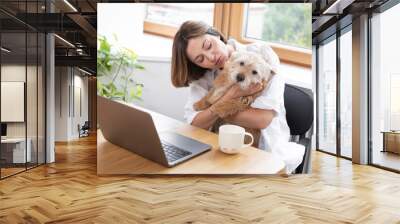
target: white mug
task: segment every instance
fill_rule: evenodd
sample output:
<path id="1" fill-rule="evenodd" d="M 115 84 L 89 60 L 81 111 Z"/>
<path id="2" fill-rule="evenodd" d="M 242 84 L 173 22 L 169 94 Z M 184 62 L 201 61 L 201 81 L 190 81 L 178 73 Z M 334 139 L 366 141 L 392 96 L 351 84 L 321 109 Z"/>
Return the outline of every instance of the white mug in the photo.
<path id="1" fill-rule="evenodd" d="M 223 125 L 219 127 L 219 147 L 222 152 L 230 154 L 235 154 L 239 152 L 242 148 L 250 146 L 253 144 L 253 136 L 249 133 L 245 131 L 245 129 L 239 126 L 233 125 Z M 251 137 L 251 142 L 247 144 L 244 144 L 244 140 L 246 135 L 250 137 Z"/>

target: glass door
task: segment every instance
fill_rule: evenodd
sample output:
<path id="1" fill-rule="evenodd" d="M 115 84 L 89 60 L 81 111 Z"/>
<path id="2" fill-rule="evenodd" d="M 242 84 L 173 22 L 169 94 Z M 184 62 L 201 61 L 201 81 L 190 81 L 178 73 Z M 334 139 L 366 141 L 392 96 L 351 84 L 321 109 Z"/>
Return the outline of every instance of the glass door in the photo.
<path id="1" fill-rule="evenodd" d="M 0 79 L 1 83 L 0 88 L 1 92 L 0 105 L 1 133 L 0 156 L 0 179 L 12 175 L 27 170 L 45 162 L 45 60 L 46 56 L 45 49 L 45 35 L 34 28 L 5 14 L 0 11 L 0 45 L 1 49 L 0 64 Z M 43 13 L 45 9 L 41 6 L 46 2 L 42 1 L 27 2 L 18 2 L 18 8 L 14 9 L 21 15 L 25 13 Z M 11 2 L 1 2 L 0 7 L 13 3 Z"/>
<path id="2" fill-rule="evenodd" d="M 26 45 L 27 37 L 25 31 L 21 32 L 3 32 L 1 35 L 1 44 L 2 48 L 1 53 L 1 119 L 2 126 L 1 155 L 1 173 L 2 177 L 6 177 L 22 171 L 26 170 L 26 162 L 31 162 L 31 151 L 27 150 L 27 144 L 26 93 L 27 68 L 26 63 L 27 58 Z"/>

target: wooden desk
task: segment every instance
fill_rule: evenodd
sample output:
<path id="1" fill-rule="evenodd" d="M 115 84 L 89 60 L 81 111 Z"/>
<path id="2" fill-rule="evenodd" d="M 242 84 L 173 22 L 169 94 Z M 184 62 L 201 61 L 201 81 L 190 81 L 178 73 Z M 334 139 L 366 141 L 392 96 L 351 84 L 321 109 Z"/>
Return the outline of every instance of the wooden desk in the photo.
<path id="1" fill-rule="evenodd" d="M 208 144 L 212 145 L 212 149 L 201 155 L 191 159 L 172 168 L 168 168 L 146 159 L 129 151 L 112 144 L 103 138 L 102 132 L 98 129 L 97 136 L 97 175 L 103 175 L 128 174 L 276 174 L 282 172 L 285 163 L 279 158 L 268 152 L 251 147 L 245 148 L 239 154 L 231 155 L 219 151 L 218 146 L 218 136 L 214 133 L 198 128 L 189 125 L 157 113 L 148 111 L 152 116 L 158 131 L 170 130 L 195 139 Z"/>

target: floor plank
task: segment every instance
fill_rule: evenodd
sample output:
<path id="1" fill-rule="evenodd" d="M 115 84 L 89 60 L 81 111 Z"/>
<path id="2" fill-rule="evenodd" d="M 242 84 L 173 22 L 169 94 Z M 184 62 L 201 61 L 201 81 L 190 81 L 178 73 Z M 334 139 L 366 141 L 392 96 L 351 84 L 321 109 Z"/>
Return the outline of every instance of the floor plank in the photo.
<path id="1" fill-rule="evenodd" d="M 318 152 L 313 152 L 313 173 L 309 175 L 296 175 L 288 177 L 278 176 L 167 176 L 140 176 L 96 177 L 96 138 L 92 136 L 66 144 L 56 144 L 56 163 L 39 167 L 0 181 L 0 223 L 155 223 L 400 223 L 400 175 L 369 166 L 354 165 L 349 161 Z"/>

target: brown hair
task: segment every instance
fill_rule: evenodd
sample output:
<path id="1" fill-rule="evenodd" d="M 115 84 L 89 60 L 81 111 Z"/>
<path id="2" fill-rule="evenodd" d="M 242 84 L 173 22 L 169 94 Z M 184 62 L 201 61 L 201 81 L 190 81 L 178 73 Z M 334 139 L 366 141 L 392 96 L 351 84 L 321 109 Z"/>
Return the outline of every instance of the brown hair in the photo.
<path id="1" fill-rule="evenodd" d="M 208 69 L 199 66 L 190 61 L 186 53 L 186 49 L 188 44 L 189 39 L 201 36 L 207 34 L 219 36 L 222 41 L 226 43 L 225 37 L 217 30 L 203 22 L 199 21 L 185 21 L 180 27 L 174 37 L 173 42 L 172 50 L 171 69 L 171 76 L 172 84 L 176 87 L 183 87 L 188 86 L 191 81 L 201 78 Z"/>

